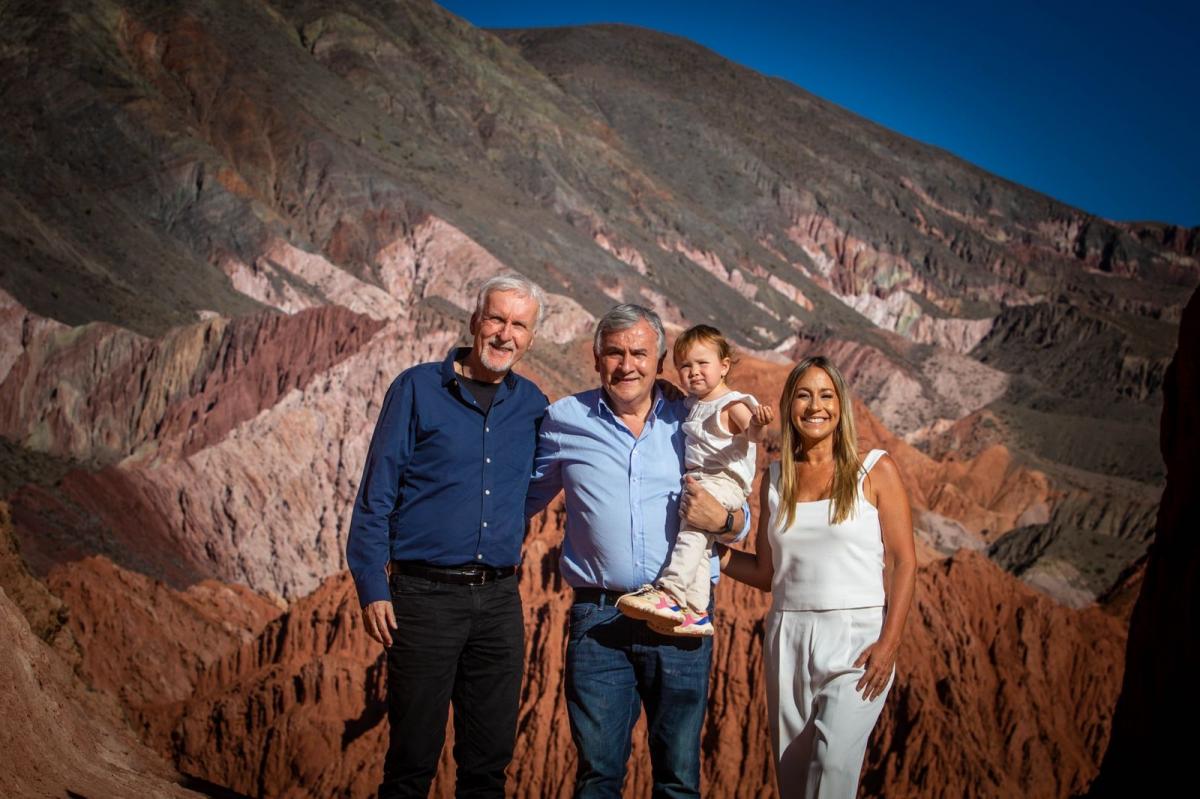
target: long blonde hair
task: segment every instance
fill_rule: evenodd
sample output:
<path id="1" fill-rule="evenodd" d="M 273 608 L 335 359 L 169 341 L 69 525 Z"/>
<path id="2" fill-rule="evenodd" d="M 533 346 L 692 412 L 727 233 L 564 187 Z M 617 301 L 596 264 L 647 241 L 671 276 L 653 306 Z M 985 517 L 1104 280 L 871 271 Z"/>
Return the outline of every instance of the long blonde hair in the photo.
<path id="1" fill-rule="evenodd" d="M 852 401 L 844 378 L 840 371 L 825 356 L 814 356 L 801 360 L 789 374 L 780 397 L 781 434 L 781 454 L 780 475 L 778 488 L 784 517 L 783 530 L 789 528 L 794 522 L 799 489 L 796 473 L 796 465 L 803 455 L 803 442 L 792 416 L 791 407 L 799 388 L 800 378 L 810 368 L 821 368 L 833 382 L 840 406 L 839 420 L 833 435 L 834 471 L 832 485 L 829 520 L 831 524 L 839 524 L 854 515 L 858 492 L 858 478 L 862 463 L 858 457 L 856 429 L 853 417 Z"/>

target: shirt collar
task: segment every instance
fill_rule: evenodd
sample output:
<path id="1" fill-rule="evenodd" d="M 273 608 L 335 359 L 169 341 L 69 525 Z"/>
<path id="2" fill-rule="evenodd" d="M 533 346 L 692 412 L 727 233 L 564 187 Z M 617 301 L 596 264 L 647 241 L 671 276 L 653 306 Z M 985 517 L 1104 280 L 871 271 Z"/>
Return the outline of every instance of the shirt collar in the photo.
<path id="1" fill-rule="evenodd" d="M 455 362 L 466 357 L 470 351 L 470 347 L 454 347 L 449 350 L 448 355 L 442 363 L 441 370 L 442 386 L 448 386 L 454 383 L 458 377 L 454 367 Z M 502 381 L 511 392 L 516 386 L 517 377 L 510 368 L 505 374 Z"/>
<path id="2" fill-rule="evenodd" d="M 665 402 L 665 399 L 656 382 L 652 390 L 652 400 L 650 412 L 647 421 L 652 422 L 659 416 Z M 596 404 L 594 409 L 597 414 L 606 413 L 611 417 L 616 419 L 616 415 L 607 401 L 607 395 L 604 388 L 600 387 L 597 391 L 597 395 Z"/>

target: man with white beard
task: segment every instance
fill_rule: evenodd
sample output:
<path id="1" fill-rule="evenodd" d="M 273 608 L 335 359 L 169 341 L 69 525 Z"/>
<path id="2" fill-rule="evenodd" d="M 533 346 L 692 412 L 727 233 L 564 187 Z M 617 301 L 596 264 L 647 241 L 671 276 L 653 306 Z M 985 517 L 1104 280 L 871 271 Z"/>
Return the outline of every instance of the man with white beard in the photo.
<path id="1" fill-rule="evenodd" d="M 523 615 L 515 574 L 525 529 L 524 503 L 532 468 L 537 430 L 548 402 L 536 385 L 510 371 L 529 349 L 545 305 L 541 288 L 518 275 L 491 278 L 481 287 L 470 323 L 473 346 L 453 349 L 443 362 L 417 365 L 400 374 L 389 388 L 375 428 L 354 509 L 347 547 L 347 560 L 356 585 L 367 633 L 387 647 L 390 740 L 379 797 L 427 796 L 443 745 L 448 706 L 454 704 L 457 796 L 504 796 L 505 772 L 513 753 L 524 655 Z"/>

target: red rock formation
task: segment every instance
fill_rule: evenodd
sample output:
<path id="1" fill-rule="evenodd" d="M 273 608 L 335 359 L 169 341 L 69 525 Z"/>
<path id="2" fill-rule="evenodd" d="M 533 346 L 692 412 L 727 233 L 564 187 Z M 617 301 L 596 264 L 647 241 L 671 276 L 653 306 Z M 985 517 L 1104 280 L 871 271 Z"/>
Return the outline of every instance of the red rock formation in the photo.
<path id="1" fill-rule="evenodd" d="M 1079 611 L 1065 608 L 1007 575 L 980 554 L 965 552 L 922 569 L 915 604 L 901 652 L 898 680 L 871 745 L 862 786 L 868 796 L 1070 796 L 1086 788 L 1096 772 L 1106 744 L 1121 673 L 1122 623 L 1095 607 Z"/>
<path id="2" fill-rule="evenodd" d="M 1154 540 L 1130 622 L 1124 681 L 1115 714 L 1111 744 L 1091 795 L 1100 797 L 1171 793 L 1195 780 L 1191 768 L 1195 737 L 1189 728 L 1200 707 L 1193 684 L 1200 664 L 1200 509 L 1196 499 L 1196 488 L 1200 483 L 1197 455 L 1200 450 L 1200 420 L 1196 410 L 1200 401 L 1200 292 L 1195 292 L 1185 309 L 1180 327 L 1179 348 L 1167 374 L 1160 444 L 1167 470 L 1167 484 L 1162 497 Z"/>
<path id="3" fill-rule="evenodd" d="M 147 574 L 154 574 L 176 586 L 182 587 L 212 575 L 207 559 L 193 552 L 201 547 L 190 547 L 156 510 L 153 488 L 135 472 L 112 466 L 94 472 L 76 468 L 66 473 L 56 485 L 25 484 L 10 497 L 15 536 L 20 542 L 23 560 L 37 575 L 45 577 L 56 564 L 84 558 L 99 551 L 126 567 Z"/>
<path id="4" fill-rule="evenodd" d="M 296 604 L 254 642 L 207 666 L 191 645 L 195 639 L 228 646 L 230 632 L 217 630 L 192 601 L 162 586 L 93 561 L 55 572 L 51 583 L 80 611 L 72 626 L 85 640 L 85 674 L 122 697 L 129 712 L 152 742 L 167 745 L 183 771 L 246 792 L 366 795 L 377 780 L 383 736 L 383 683 L 377 648 L 363 637 L 352 589 L 343 576 Z M 526 797 L 569 794 L 574 759 L 561 700 L 561 669 L 567 597 L 556 570 L 559 516 L 552 510 L 529 538 L 522 586 L 527 602 L 530 670 L 522 701 L 521 734 L 512 774 L 511 792 Z M 722 626 L 714 657 L 713 705 L 704 734 L 706 784 L 711 795 L 753 795 L 769 788 L 771 776 L 761 695 L 759 640 L 765 595 L 727 584 L 721 590 Z M 262 429 L 284 430 L 280 420 L 302 408 L 321 409 L 325 382 L 339 386 L 339 396 L 366 396 L 390 379 L 391 370 L 377 366 L 395 357 L 382 336 L 301 395 L 301 406 L 268 410 Z M 930 474 L 964 480 L 962 495 L 987 501 L 996 491 L 979 491 L 978 471 L 970 463 L 938 465 L 894 437 L 862 409 L 864 441 L 890 449 L 912 481 L 918 506 L 925 501 Z M 965 668 L 955 658 L 965 644 L 959 637 L 946 644 L 938 615 L 931 611 L 925 646 L 916 648 L 920 656 L 941 652 L 926 669 L 909 703 L 942 701 L 928 677 Z M 971 587 L 993 579 L 1001 586 L 988 612 L 1032 603 L 1032 615 L 1060 618 L 1045 623 L 1070 626 L 1073 615 L 1033 596 L 994 568 L 967 570 Z M 104 497 L 137 495 L 104 480 L 140 472 L 123 467 L 64 480 L 59 491 L 90 484 L 88 491 L 72 493 L 73 504 L 112 514 L 109 524 L 118 525 L 130 506 L 104 507 Z M 776 397 L 788 367 L 744 356 L 738 386 L 768 398 Z M 967 784 L 985 786 L 998 751 L 982 733 L 959 753 Z M 231 447 L 230 456 L 264 440 L 255 422 L 189 459 L 204 458 Z M 162 656 L 134 664 L 102 647 L 137 636 Z M 889 764 L 886 779 L 918 785 L 928 764 L 922 757 Z M 640 741 L 631 764 L 628 793 L 641 796 L 649 785 L 648 761 Z M 1045 719 L 1021 720 L 1048 740 L 1072 740 L 1072 730 L 1050 713 Z M 1088 777 L 1085 745 L 1080 752 L 1050 792 L 1057 795 Z M 972 662 L 973 668 L 1030 679 L 1025 670 L 1045 667 L 1039 663 Z M 176 619 L 189 636 L 155 639 L 150 614 Z M 937 589 L 948 598 L 936 607 L 962 613 L 971 601 L 964 586 Z M 188 469 L 189 479 L 228 484 L 230 477 L 217 469 Z M 926 735 L 921 725 L 905 717 L 895 723 L 906 735 L 949 736 L 944 726 Z M 1102 677 L 1075 674 L 1103 705 Z M 437 791 L 444 796 L 451 790 L 447 753 Z M 235 518 L 249 519 L 251 504 L 236 508 Z M 124 608 L 120 624 L 103 608 Z M 1086 636 L 1058 635 L 1078 647 Z M 154 475 L 177 468 L 169 463 L 155 466 Z M 1027 790 L 1043 790 L 1022 777 Z M 992 675 L 992 685 L 1003 685 L 1002 676 Z M 1097 668 L 1112 667 L 1101 655 Z"/>
<path id="5" fill-rule="evenodd" d="M 206 581 L 194 584 L 182 592 L 171 590 L 163 582 L 121 569 L 102 557 L 91 557 L 56 567 L 47 578 L 48 586 L 65 605 L 68 624 L 81 653 L 79 670 L 90 685 L 111 695 L 124 706 L 142 737 L 160 751 L 167 751 L 167 737 L 174 722 L 178 705 L 192 696 L 200 670 L 254 637 L 281 611 L 274 603 L 242 586 Z"/>
<path id="6" fill-rule="evenodd" d="M 965 552 L 921 569 L 916 602 L 900 657 L 899 680 L 872 744 L 864 779 L 866 795 L 997 795 L 1066 796 L 1085 787 L 1096 771 L 1120 677 L 1121 622 L 1096 608 L 1078 612 L 1058 605 L 996 568 L 981 555 Z M 180 770 L 243 792 L 301 796 L 368 796 L 380 776 L 385 743 L 384 678 L 380 648 L 365 637 L 351 581 L 343 574 L 329 580 L 273 623 L 253 642 L 205 669 L 172 737 Z M 526 546 L 522 580 L 527 629 L 527 675 L 522 694 L 518 742 L 507 794 L 521 797 L 570 796 L 575 761 L 562 698 L 562 668 L 568 595 L 556 573 L 561 506 L 554 506 L 538 522 Z M 705 796 L 751 797 L 771 794 L 773 784 L 761 676 L 761 631 L 768 595 L 726 582 L 721 585 L 709 715 L 703 732 Z M 647 796 L 650 778 L 642 727 L 638 727 L 625 794 Z M 447 748 L 433 794 L 452 796 L 452 765 Z"/>
<path id="7" fill-rule="evenodd" d="M 176 763 L 182 771 L 247 794 L 281 796 L 368 795 L 378 783 L 382 766 L 384 705 L 381 648 L 365 635 L 352 582 L 346 573 L 328 579 L 316 592 L 297 602 L 255 640 L 205 668 L 171 735 Z"/>
<path id="8" fill-rule="evenodd" d="M 0 587 L 7 595 L 9 600 L 21 611 L 34 634 L 44 641 L 54 641 L 62 635 L 66 613 L 61 600 L 49 591 L 45 585 L 31 574 L 14 540 L 9 505 L 5 502 L 0 502 Z M 73 641 L 60 641 L 59 652 L 70 652 L 74 650 Z"/>
<path id="9" fill-rule="evenodd" d="M 148 613 L 186 619 L 198 640 L 229 642 L 187 602 L 163 587 L 94 562 L 55 574 L 51 581 L 80 608 L 78 633 L 87 637 L 85 664 L 92 680 L 119 694 L 147 737 L 162 746 L 167 739 L 182 770 L 246 792 L 285 793 L 295 791 L 368 793 L 377 778 L 382 744 L 382 678 L 377 649 L 362 637 L 350 584 L 336 581 L 300 602 L 253 643 L 191 675 L 204 659 L 177 637 L 154 640 Z M 146 553 L 147 544 L 159 545 L 161 558 L 179 557 L 184 548 L 221 537 L 206 519 L 229 520 L 233 529 L 262 523 L 263 488 L 245 480 L 244 466 L 273 438 L 287 443 L 289 458 L 279 459 L 270 479 L 287 486 L 290 467 L 311 492 L 315 462 L 334 469 L 323 449 L 328 440 L 355 441 L 365 448 L 368 409 L 356 423 L 346 417 L 346 397 L 379 397 L 402 356 L 395 322 L 355 353 L 285 401 L 235 428 L 219 442 L 183 459 L 142 466 L 131 463 L 67 476 L 55 489 L 73 514 L 83 509 L 104 520 L 104 527 L 146 537 L 128 547 Z M 564 644 L 566 596 L 556 571 L 557 516 L 528 540 L 523 588 L 528 604 L 530 674 L 522 701 L 522 733 L 513 770 L 512 792 L 529 797 L 569 793 L 574 758 L 561 701 L 561 655 Z M 722 589 L 722 630 L 715 654 L 712 713 L 705 731 L 705 780 L 712 795 L 750 795 L 771 785 L 769 761 L 761 696 L 758 632 L 767 597 L 728 585 Z M 938 464 L 896 438 L 860 406 L 864 443 L 888 447 L 912 483 L 915 503 L 923 507 L 938 486 L 957 486 L 964 521 L 1002 496 L 1010 465 L 988 465 L 995 451 L 986 449 L 968 462 Z M 743 356 L 737 384 L 765 398 L 776 397 L 789 367 Z M 133 664 L 96 648 L 139 636 L 163 657 Z M 648 760 L 639 741 L 631 767 L 627 791 L 640 796 L 649 786 Z M 968 768 L 989 769 L 995 752 L 982 745 L 961 755 Z M 216 497 L 221 513 L 197 513 L 176 498 Z M 588 347 L 583 343 L 563 357 L 576 381 Z M 531 361 L 532 369 L 562 374 L 553 351 Z M 303 493 L 283 491 L 277 500 L 296 503 L 301 517 L 312 518 Z M 27 487 L 18 494 L 18 508 L 28 508 L 27 497 L 53 496 L 46 488 Z M 88 608 L 129 607 L 121 625 Z M 271 565 L 295 580 L 298 570 L 272 552 Z M 216 555 L 236 553 L 241 564 L 251 552 L 244 546 L 216 549 Z M 87 529 L 86 517 L 64 519 L 63 530 Z M 333 482 L 344 504 L 353 496 L 342 477 Z M 336 474 L 361 455 L 336 455 Z M 1086 765 L 1075 764 L 1067 779 L 1086 779 Z M 329 427 L 339 408 L 342 430 L 358 430 L 348 436 Z M 444 766 L 437 790 L 443 795 L 452 788 Z M 953 662 L 929 667 L 932 673 L 959 667 Z M 895 779 L 918 780 L 896 765 Z M 314 419 L 324 420 L 321 435 L 313 431 Z M 1070 735 L 1059 725 L 1045 734 Z M 139 603 L 136 594 L 148 594 L 154 601 Z"/>
<path id="10" fill-rule="evenodd" d="M 0 754 L 5 765 L 0 771 L 0 795 L 15 797 L 68 795 L 118 799 L 134 796 L 183 797 L 200 796 L 180 787 L 178 775 L 135 737 L 120 719 L 120 710 L 115 703 L 86 689 L 62 657 L 33 634 L 20 609 L 0 590 L 0 691 Z"/>

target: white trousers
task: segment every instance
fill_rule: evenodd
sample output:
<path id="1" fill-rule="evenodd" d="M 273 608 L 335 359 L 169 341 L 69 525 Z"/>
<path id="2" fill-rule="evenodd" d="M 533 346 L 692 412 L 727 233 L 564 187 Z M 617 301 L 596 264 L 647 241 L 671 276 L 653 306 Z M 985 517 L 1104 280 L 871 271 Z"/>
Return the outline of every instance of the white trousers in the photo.
<path id="1" fill-rule="evenodd" d="M 682 523 L 670 558 L 655 585 L 666 591 L 678 602 L 701 614 L 705 612 L 709 606 L 712 572 L 711 555 L 713 542 L 718 536 L 690 528 Z M 746 498 L 745 490 L 734 480 L 722 474 L 693 473 L 692 475 L 701 486 L 711 493 L 716 500 L 729 511 L 735 511 L 741 507 Z"/>
<path id="2" fill-rule="evenodd" d="M 865 670 L 852 665 L 864 649 L 878 639 L 884 618 L 884 607 L 813 611 L 770 611 L 765 621 L 764 656 L 768 712 L 780 796 L 854 799 L 868 741 L 893 681 L 894 670 L 886 690 L 870 702 L 855 687 Z"/>

